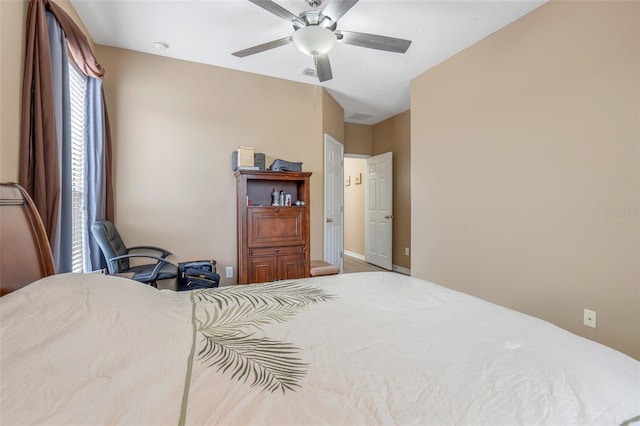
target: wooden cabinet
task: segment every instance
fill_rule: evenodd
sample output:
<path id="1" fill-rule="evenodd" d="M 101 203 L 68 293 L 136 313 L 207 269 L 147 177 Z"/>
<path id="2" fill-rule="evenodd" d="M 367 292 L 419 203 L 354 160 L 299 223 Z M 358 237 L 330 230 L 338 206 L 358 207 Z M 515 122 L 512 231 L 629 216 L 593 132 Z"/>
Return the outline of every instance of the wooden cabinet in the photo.
<path id="1" fill-rule="evenodd" d="M 310 202 L 309 198 L 310 190 L 309 183 L 311 172 L 271 172 L 237 171 L 235 175 L 237 184 L 238 271 L 240 284 L 245 284 L 308 277 L 310 265 L 309 244 Z M 291 194 L 292 206 L 271 206 L 271 194 L 274 189 Z M 304 201 L 304 205 L 294 205 L 297 200 Z"/>

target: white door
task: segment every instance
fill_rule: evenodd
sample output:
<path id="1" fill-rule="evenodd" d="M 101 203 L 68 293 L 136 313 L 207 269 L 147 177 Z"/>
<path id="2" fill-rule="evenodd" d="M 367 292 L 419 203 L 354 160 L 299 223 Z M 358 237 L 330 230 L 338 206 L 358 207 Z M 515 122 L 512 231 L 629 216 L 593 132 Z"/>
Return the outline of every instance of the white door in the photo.
<path id="1" fill-rule="evenodd" d="M 324 171 L 324 192 L 325 196 L 324 203 L 324 260 L 340 267 L 340 272 L 343 272 L 343 208 L 344 200 L 343 195 L 344 191 L 343 184 L 344 178 L 343 173 L 343 164 L 344 148 L 342 144 L 327 134 L 325 134 Z"/>
<path id="2" fill-rule="evenodd" d="M 367 158 L 365 170 L 365 261 L 392 271 L 393 204 L 393 165 L 392 153 L 388 152 L 377 156 Z"/>

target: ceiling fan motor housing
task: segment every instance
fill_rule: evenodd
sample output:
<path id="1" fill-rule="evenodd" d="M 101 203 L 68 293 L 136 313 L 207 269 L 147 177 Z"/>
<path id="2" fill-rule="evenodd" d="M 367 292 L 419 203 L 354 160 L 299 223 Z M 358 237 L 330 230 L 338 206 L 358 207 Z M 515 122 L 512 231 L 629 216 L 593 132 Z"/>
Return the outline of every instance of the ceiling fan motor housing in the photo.
<path id="1" fill-rule="evenodd" d="M 296 20 L 293 20 L 292 23 L 295 30 L 309 26 L 316 25 L 327 28 L 333 31 L 336 30 L 337 22 L 331 19 L 330 17 L 323 14 L 319 11 L 306 11 L 299 15 Z"/>

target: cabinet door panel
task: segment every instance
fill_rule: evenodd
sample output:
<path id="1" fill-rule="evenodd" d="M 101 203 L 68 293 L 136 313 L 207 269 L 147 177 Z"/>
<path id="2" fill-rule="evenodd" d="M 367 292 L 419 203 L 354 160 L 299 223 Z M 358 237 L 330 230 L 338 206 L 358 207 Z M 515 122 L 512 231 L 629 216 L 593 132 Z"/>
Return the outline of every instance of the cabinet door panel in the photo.
<path id="1" fill-rule="evenodd" d="M 305 276 L 304 271 L 304 255 L 283 255 L 277 256 L 278 270 L 278 279 L 284 280 L 289 279 L 296 279 L 301 278 Z"/>
<path id="2" fill-rule="evenodd" d="M 304 209 L 296 207 L 285 207 L 279 208 L 266 207 L 262 208 L 253 208 L 249 209 L 248 225 L 248 247 L 262 247 L 282 245 L 300 245 L 305 243 L 305 238 Z"/>
<path id="3" fill-rule="evenodd" d="M 276 280 L 277 274 L 276 276 L 277 265 L 275 256 L 262 256 L 254 257 L 250 256 L 248 260 L 249 266 L 249 282 L 251 283 L 272 282 Z"/>

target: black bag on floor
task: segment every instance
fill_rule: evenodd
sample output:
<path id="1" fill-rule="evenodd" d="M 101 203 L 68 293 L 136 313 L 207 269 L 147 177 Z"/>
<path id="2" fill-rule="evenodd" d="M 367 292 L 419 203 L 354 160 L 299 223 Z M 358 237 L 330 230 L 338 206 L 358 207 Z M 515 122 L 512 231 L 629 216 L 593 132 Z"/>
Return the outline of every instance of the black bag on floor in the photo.
<path id="1" fill-rule="evenodd" d="M 220 278 L 216 271 L 216 260 L 206 260 L 204 261 L 197 261 L 183 262 L 178 264 L 178 291 L 192 290 L 218 287 Z"/>

